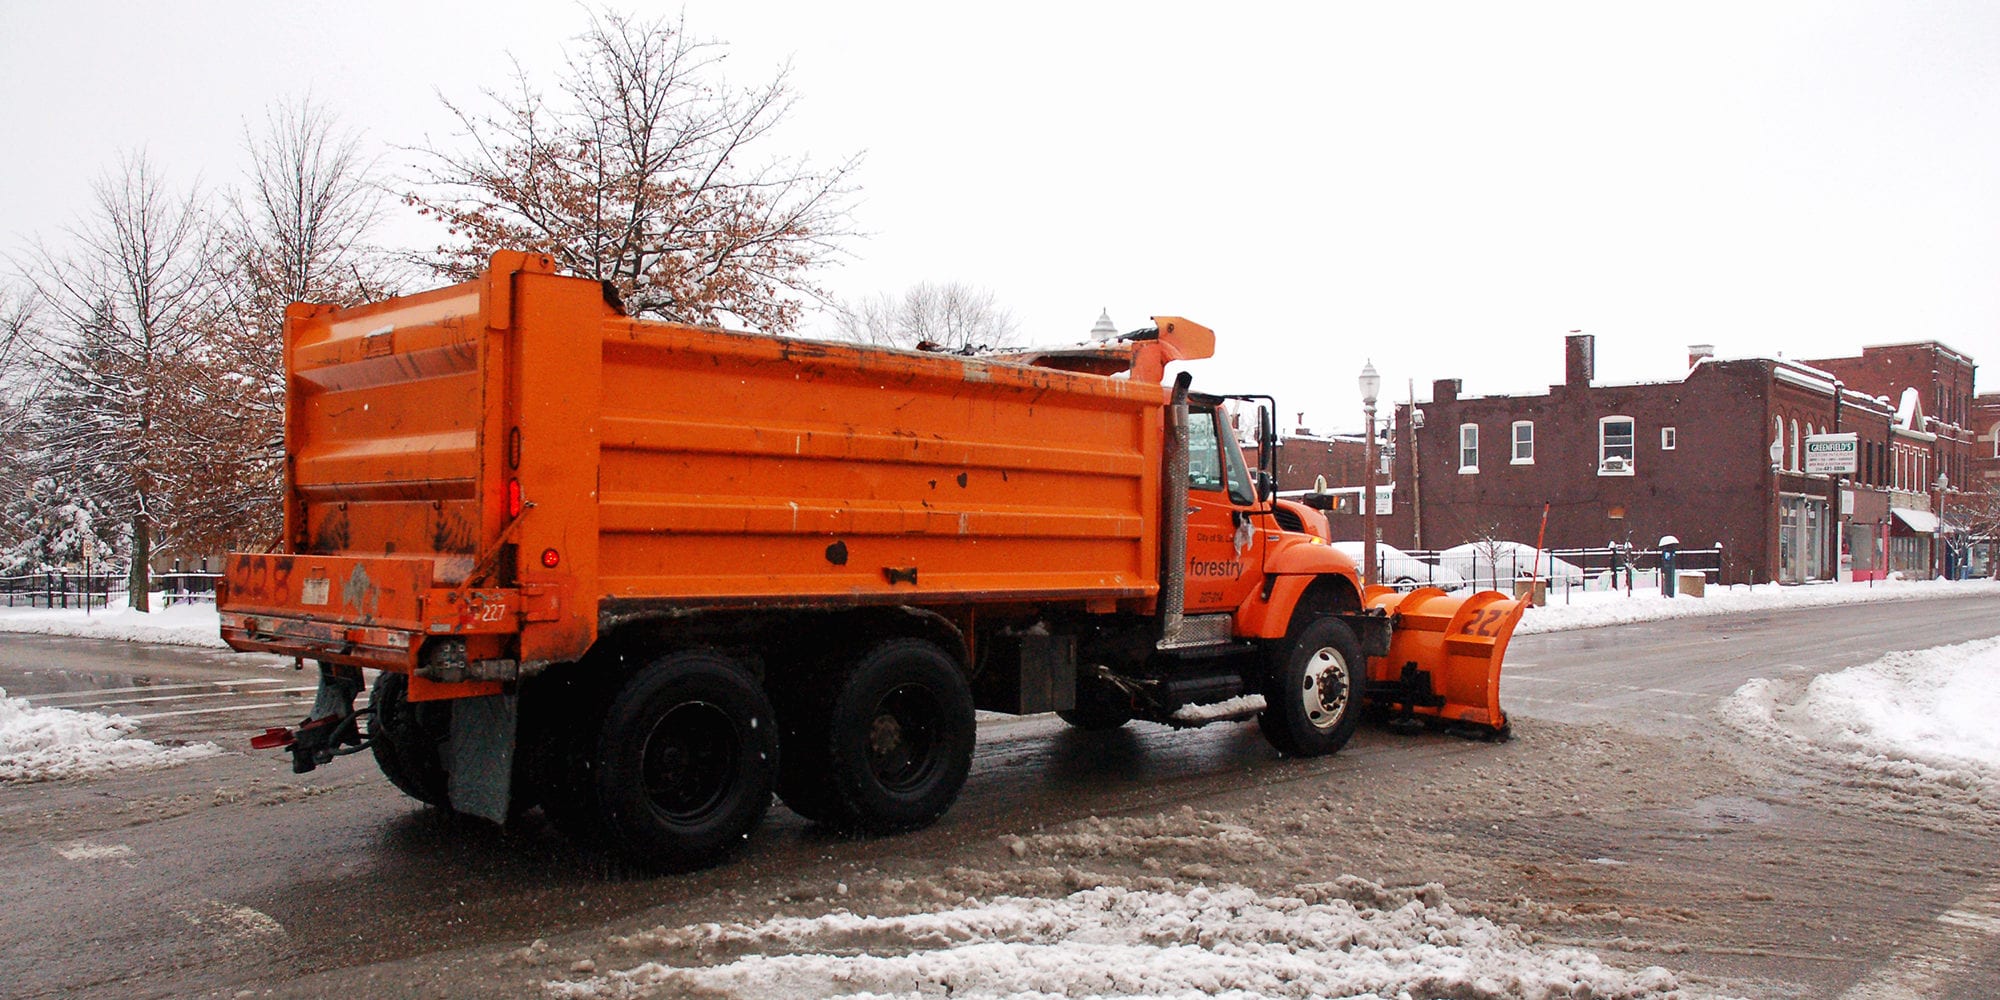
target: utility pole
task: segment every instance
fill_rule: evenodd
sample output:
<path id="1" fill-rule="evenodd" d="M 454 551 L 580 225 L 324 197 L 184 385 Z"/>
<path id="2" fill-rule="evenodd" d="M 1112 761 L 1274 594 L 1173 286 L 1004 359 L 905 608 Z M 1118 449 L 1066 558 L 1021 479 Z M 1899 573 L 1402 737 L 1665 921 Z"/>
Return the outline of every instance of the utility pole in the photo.
<path id="1" fill-rule="evenodd" d="M 1368 359 L 1359 378 L 1359 386 L 1363 400 L 1365 432 L 1364 447 L 1364 565 L 1363 587 L 1377 584 L 1377 537 L 1375 491 L 1376 480 L 1375 437 L 1375 408 L 1380 388 L 1380 377 Z"/>
<path id="2" fill-rule="evenodd" d="M 1410 378 L 1407 385 L 1409 401 L 1409 413 L 1407 424 L 1410 442 L 1410 480 L 1413 527 L 1412 546 L 1421 551 L 1424 547 L 1422 532 L 1419 453 L 1418 448 L 1418 435 L 1423 426 L 1423 413 L 1417 409 L 1414 394 L 1414 380 Z"/>

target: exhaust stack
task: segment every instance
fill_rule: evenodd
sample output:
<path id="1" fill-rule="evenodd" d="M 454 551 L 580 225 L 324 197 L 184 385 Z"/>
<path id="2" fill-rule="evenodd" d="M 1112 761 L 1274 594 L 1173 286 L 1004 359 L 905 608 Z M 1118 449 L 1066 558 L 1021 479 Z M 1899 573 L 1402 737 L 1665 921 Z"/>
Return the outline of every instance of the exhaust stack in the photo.
<path id="1" fill-rule="evenodd" d="M 1159 601 L 1160 644 L 1163 648 L 1177 643 L 1184 619 L 1189 455 L 1189 420 L 1188 393 L 1192 375 L 1183 371 L 1176 378 L 1167 415 L 1162 493 L 1162 534 Z"/>

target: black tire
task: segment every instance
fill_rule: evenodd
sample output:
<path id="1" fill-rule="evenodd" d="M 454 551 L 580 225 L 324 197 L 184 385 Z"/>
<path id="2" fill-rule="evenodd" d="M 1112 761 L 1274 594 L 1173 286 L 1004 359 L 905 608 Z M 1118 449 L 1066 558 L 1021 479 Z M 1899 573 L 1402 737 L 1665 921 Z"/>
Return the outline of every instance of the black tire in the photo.
<path id="1" fill-rule="evenodd" d="M 1107 731 L 1119 729 L 1134 718 L 1130 697 L 1124 692 L 1108 684 L 1093 682 L 1082 682 L 1077 685 L 1075 708 L 1055 712 L 1062 721 L 1075 728 L 1087 731 Z"/>
<path id="2" fill-rule="evenodd" d="M 825 747 L 832 824 L 862 832 L 887 833 L 918 829 L 935 821 L 955 800 L 969 772 L 976 731 L 973 701 L 967 684 L 955 661 L 935 644 L 918 638 L 886 640 L 869 651 L 847 672 L 827 716 Z"/>
<path id="3" fill-rule="evenodd" d="M 404 794 L 426 804 L 449 809 L 449 776 L 442 759 L 443 745 L 450 733 L 450 703 L 446 701 L 414 703 L 407 699 L 408 678 L 402 673 L 382 671 L 371 688 L 368 733 L 372 754 L 383 775 Z"/>
<path id="4" fill-rule="evenodd" d="M 577 679 L 541 678 L 523 692 L 524 739 L 515 754 L 532 756 L 535 791 L 545 817 L 561 834 L 582 847 L 604 846 L 602 815 L 595 789 L 596 741 L 611 693 Z M 531 707 L 537 714 L 535 726 L 525 729 Z M 568 669 L 581 670 L 580 666 L 568 664 Z"/>
<path id="5" fill-rule="evenodd" d="M 776 789 L 778 797 L 794 812 L 810 822 L 839 826 L 845 814 L 833 789 L 829 752 L 829 709 L 835 693 L 827 683 L 796 679 L 784 686 L 785 693 L 776 700 L 782 743 Z"/>
<path id="6" fill-rule="evenodd" d="M 1279 647 L 1263 692 L 1268 706 L 1259 717 L 1260 728 L 1269 742 L 1285 755 L 1304 757 L 1321 756 L 1338 751 L 1351 738 L 1362 716 L 1361 688 L 1366 668 L 1357 640 L 1344 622 L 1321 616 L 1306 623 L 1286 645 Z"/>
<path id="7" fill-rule="evenodd" d="M 638 864 L 658 870 L 679 871 L 715 864 L 740 848 L 769 807 L 779 751 L 775 716 L 763 691 L 728 658 L 713 652 L 693 651 L 668 655 L 635 674 L 612 699 L 600 728 L 591 779 L 604 833 L 611 844 Z"/>

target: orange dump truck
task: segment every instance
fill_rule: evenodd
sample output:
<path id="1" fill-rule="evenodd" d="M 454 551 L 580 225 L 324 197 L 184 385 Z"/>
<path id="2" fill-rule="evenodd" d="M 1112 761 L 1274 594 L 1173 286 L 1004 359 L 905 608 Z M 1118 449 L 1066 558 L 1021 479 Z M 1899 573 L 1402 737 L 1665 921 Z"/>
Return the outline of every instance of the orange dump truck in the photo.
<path id="1" fill-rule="evenodd" d="M 297 304 L 287 313 L 286 530 L 278 552 L 231 554 L 218 604 L 229 645 L 318 661 L 321 687 L 309 720 L 254 741 L 289 748 L 298 771 L 367 747 L 393 784 L 418 799 L 498 821 L 538 805 L 558 827 L 664 869 L 707 864 L 740 845 L 776 796 L 807 819 L 880 833 L 923 826 L 949 807 L 969 771 L 977 710 L 1057 714 L 1076 726 L 1107 729 L 1137 718 L 1181 726 L 1252 715 L 1285 754 L 1328 754 L 1347 742 L 1365 707 L 1502 731 L 1497 671 L 1522 605 L 1499 596 L 1362 590 L 1354 565 L 1273 496 L 1271 471 L 1246 466 L 1223 399 L 1161 382 L 1167 363 L 1210 356 L 1213 333 L 1175 317 L 1100 349 L 984 358 L 811 342 L 628 318 L 599 283 L 557 275 L 547 257 L 503 251 L 479 280 L 355 308 Z M 362 706 L 364 668 L 379 671 Z"/>

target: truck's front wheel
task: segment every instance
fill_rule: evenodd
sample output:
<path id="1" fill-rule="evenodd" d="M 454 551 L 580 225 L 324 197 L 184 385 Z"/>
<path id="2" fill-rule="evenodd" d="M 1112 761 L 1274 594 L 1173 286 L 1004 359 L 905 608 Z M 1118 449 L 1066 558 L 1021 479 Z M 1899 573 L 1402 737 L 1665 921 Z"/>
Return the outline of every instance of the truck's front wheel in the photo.
<path id="1" fill-rule="evenodd" d="M 1266 709 L 1259 717 L 1259 725 L 1270 744 L 1287 755 L 1305 757 L 1329 754 L 1339 750 L 1351 737 L 1362 716 L 1360 691 L 1366 665 L 1353 632 L 1342 621 L 1322 616 L 1305 625 L 1278 653 L 1265 686 Z"/>
<path id="2" fill-rule="evenodd" d="M 605 829 L 624 852 L 650 868 L 684 870 L 717 862 L 741 846 L 769 807 L 778 754 L 777 730 L 772 709 L 761 689 L 726 656 L 697 650 L 669 655 L 635 674 L 613 698 L 600 731 L 593 778 Z"/>

